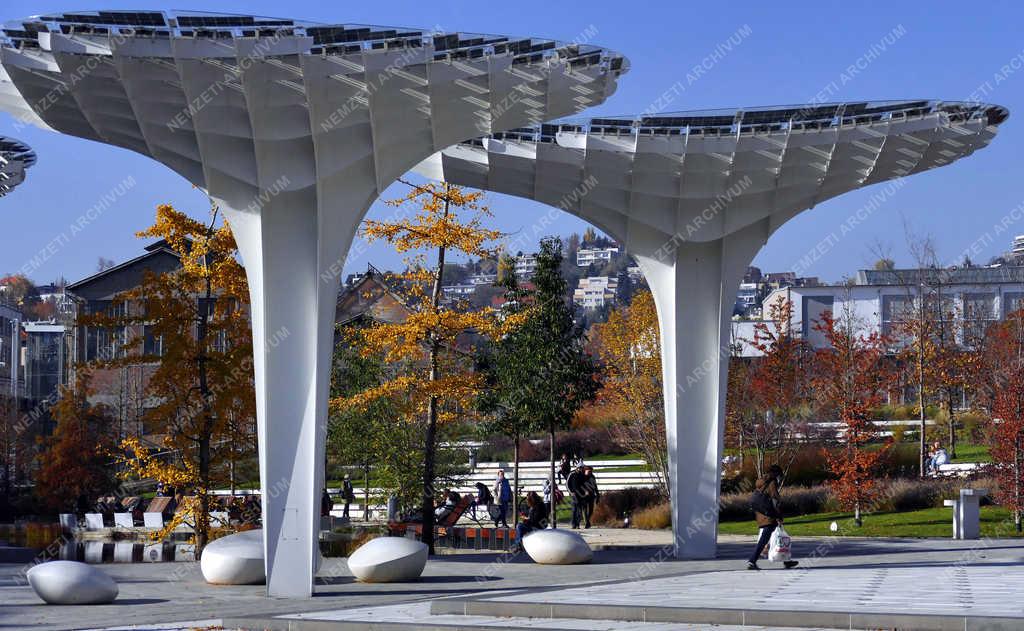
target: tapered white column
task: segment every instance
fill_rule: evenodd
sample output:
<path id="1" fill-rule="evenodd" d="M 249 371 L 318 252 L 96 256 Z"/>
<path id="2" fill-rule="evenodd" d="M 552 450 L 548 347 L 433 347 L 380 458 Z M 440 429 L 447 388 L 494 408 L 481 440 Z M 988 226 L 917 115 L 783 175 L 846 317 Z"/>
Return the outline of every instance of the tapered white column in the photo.
<path id="1" fill-rule="evenodd" d="M 311 594 L 316 568 L 320 516 L 319 495 L 324 483 L 324 449 L 334 330 L 339 243 L 348 244 L 359 224 L 355 219 L 329 233 L 319 230 L 323 223 L 315 195 L 282 193 L 262 204 L 258 212 L 225 208 L 246 267 L 250 290 L 254 343 L 254 366 L 258 416 L 261 486 L 263 490 L 263 520 L 268 596 L 308 599 Z M 360 218 L 366 209 L 357 209 L 349 217 Z"/>
<path id="2" fill-rule="evenodd" d="M 666 241 L 661 233 L 632 226 L 628 248 L 644 271 L 653 294 L 658 313 L 661 341 L 666 432 L 669 460 L 670 490 L 675 556 L 682 558 L 713 558 L 716 553 L 719 490 L 724 434 L 724 414 L 730 338 L 730 322 L 737 289 L 744 271 L 768 237 L 768 221 L 761 221 L 719 239 L 706 242 Z"/>

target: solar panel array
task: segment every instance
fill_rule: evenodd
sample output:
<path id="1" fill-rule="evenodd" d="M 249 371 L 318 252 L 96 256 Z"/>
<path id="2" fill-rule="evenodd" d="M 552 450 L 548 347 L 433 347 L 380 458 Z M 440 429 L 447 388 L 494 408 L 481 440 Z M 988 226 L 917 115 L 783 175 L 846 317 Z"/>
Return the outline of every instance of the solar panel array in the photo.
<path id="1" fill-rule="evenodd" d="M 1003 107 L 976 103 L 917 100 L 908 101 L 835 103 L 777 107 L 687 112 L 639 117 L 609 117 L 595 118 L 588 121 L 570 121 L 550 123 L 537 127 L 535 133 L 542 142 L 554 142 L 557 133 L 588 133 L 608 135 L 644 134 L 661 135 L 726 135 L 835 128 L 844 126 L 919 117 L 934 113 L 942 113 L 953 123 L 984 117 L 988 124 L 1000 124 L 1009 114 Z M 519 134 L 525 136 L 525 130 L 515 130 Z"/>
<path id="2" fill-rule="evenodd" d="M 253 16 L 169 11 L 97 11 L 48 14 L 10 23 L 0 28 L 0 45 L 24 48 L 39 48 L 38 32 L 92 35 L 112 35 L 161 38 L 184 37 L 223 39 L 238 37 L 270 37 L 283 34 L 312 37 L 313 41 L 312 54 L 350 54 L 365 50 L 416 48 L 433 48 L 435 60 L 473 59 L 491 55 L 511 55 L 515 64 L 537 63 L 554 54 L 566 59 L 573 68 L 607 62 L 614 73 L 624 69 L 623 57 L 587 44 L 564 44 L 550 40 L 463 33 L 426 33 L 422 30 L 343 24 L 329 25 L 293 20 Z"/>

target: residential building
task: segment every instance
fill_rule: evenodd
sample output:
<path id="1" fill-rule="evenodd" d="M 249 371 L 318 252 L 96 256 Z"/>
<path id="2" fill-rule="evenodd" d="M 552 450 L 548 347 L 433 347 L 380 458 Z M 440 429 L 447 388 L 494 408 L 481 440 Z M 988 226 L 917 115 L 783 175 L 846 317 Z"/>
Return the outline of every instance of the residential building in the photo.
<path id="1" fill-rule="evenodd" d="M 532 277 L 536 269 L 536 256 L 532 254 L 526 255 L 520 254 L 515 257 L 515 272 L 518 278 L 528 278 Z"/>
<path id="2" fill-rule="evenodd" d="M 13 399 L 18 399 L 22 397 L 24 392 L 24 382 L 23 375 L 20 369 L 21 361 L 21 331 L 23 316 L 20 310 L 16 306 L 0 301 L 0 399 L 9 397 Z"/>
<path id="3" fill-rule="evenodd" d="M 619 254 L 619 247 L 610 246 L 604 247 L 581 248 L 577 250 L 577 266 L 582 267 L 586 267 L 592 264 L 609 262 Z"/>
<path id="4" fill-rule="evenodd" d="M 600 308 L 608 304 L 614 303 L 618 286 L 618 279 L 614 277 L 604 276 L 580 278 L 578 285 L 574 292 L 573 303 L 588 309 Z"/>
<path id="5" fill-rule="evenodd" d="M 474 293 L 477 288 L 477 284 L 457 284 L 451 285 L 442 286 L 442 290 L 444 297 L 450 300 L 466 298 Z"/>
<path id="6" fill-rule="evenodd" d="M 943 269 L 860 270 L 850 284 L 842 285 L 812 285 L 783 287 L 770 292 L 762 303 L 762 312 L 767 315 L 772 304 L 787 300 L 792 304 L 792 319 L 795 332 L 816 348 L 825 345 L 824 336 L 813 327 L 824 312 L 850 314 L 866 334 L 875 333 L 898 337 L 901 322 L 923 296 L 926 301 L 939 301 L 943 306 L 940 312 L 956 320 L 953 329 L 960 343 L 968 345 L 982 334 L 989 325 L 1024 307 L 1024 266 L 1002 266 Z M 741 324 L 734 321 L 734 336 L 751 337 L 743 332 L 753 327 L 755 323 Z"/>
<path id="7" fill-rule="evenodd" d="M 497 274 L 480 273 L 472 275 L 467 279 L 467 282 L 472 285 L 487 285 L 494 284 L 497 280 Z"/>

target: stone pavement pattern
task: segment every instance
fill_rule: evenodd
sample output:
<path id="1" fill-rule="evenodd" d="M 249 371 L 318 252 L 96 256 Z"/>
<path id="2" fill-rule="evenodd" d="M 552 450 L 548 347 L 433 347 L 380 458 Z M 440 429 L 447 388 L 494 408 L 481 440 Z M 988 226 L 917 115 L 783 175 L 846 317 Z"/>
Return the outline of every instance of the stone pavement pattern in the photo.
<path id="1" fill-rule="evenodd" d="M 935 589 L 951 596 L 955 590 L 957 607 L 967 604 L 978 610 L 1017 607 L 1024 589 L 1024 540 L 961 542 L 944 539 L 918 540 L 839 539 L 832 540 L 796 539 L 794 553 L 805 560 L 816 550 L 828 550 L 808 571 L 767 570 L 755 574 L 742 569 L 753 538 L 721 538 L 719 559 L 707 561 L 679 561 L 665 558 L 660 547 L 597 550 L 592 564 L 577 566 L 537 566 L 524 557 L 488 553 L 456 554 L 431 558 L 421 582 L 377 585 L 355 583 L 343 559 L 327 559 L 320 573 L 315 597 L 304 602 L 265 599 L 263 586 L 209 586 L 203 582 L 197 563 L 107 564 L 102 567 L 119 582 L 120 598 L 112 605 L 51 607 L 43 604 L 19 577 L 26 566 L 0 563 L 0 629 L 39 629 L 44 630 L 110 628 L 131 624 L 164 623 L 258 616 L 267 618 L 321 611 L 334 611 L 428 601 L 440 598 L 551 598 L 569 592 L 583 597 L 604 590 L 603 600 L 638 590 L 631 605 L 663 605 L 668 598 L 697 600 L 702 594 L 704 606 L 723 607 L 730 598 L 749 606 L 761 593 L 790 598 L 806 607 L 805 596 L 794 597 L 795 590 L 814 592 L 821 601 L 843 597 L 856 604 L 869 597 L 879 606 L 888 605 L 903 613 L 911 602 L 936 604 Z M 665 584 L 662 592 L 639 593 Z M 715 581 L 715 589 L 705 587 L 706 581 Z M 636 602 L 650 597 L 658 602 Z M 174 628 L 167 623 L 156 628 Z"/>
<path id="2" fill-rule="evenodd" d="M 440 625 L 557 630 L 574 631 L 618 631 L 626 627 L 643 631 L 679 631 L 685 627 L 678 624 L 668 623 L 623 622 L 610 620 L 584 620 L 510 617 L 500 618 L 484 616 L 444 615 L 431 615 L 429 603 L 419 602 L 394 606 L 349 609 L 340 611 L 303 614 L 286 617 L 292 619 L 365 623 L 395 623 L 412 625 L 427 622 Z M 686 624 L 685 631 L 769 631 L 767 627 L 749 626 Z M 772 627 L 770 631 L 797 631 L 796 628 Z M 805 628 L 799 631 L 809 631 Z"/>
<path id="3" fill-rule="evenodd" d="M 556 604 L 629 606 L 645 604 L 669 607 L 709 607 L 731 609 L 822 611 L 1020 617 L 1024 629 L 1024 564 L 1016 567 L 985 566 L 886 568 L 820 568 L 785 571 L 770 571 L 766 568 L 760 572 L 721 571 L 567 589 L 492 597 L 488 600 Z"/>

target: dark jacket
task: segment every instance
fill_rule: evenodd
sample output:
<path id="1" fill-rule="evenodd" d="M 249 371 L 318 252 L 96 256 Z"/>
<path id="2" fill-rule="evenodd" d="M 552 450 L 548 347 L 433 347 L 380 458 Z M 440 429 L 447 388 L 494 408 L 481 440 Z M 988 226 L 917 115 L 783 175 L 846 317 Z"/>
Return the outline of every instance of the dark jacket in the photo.
<path id="1" fill-rule="evenodd" d="M 529 511 L 523 523 L 528 526 L 534 529 L 543 529 L 547 514 L 545 508 L 542 502 L 538 502 L 535 506 L 529 508 Z"/>
<path id="2" fill-rule="evenodd" d="M 599 492 L 595 474 L 583 474 L 583 480 L 581 485 L 582 495 L 588 499 L 597 500 L 599 496 Z"/>
<path id="3" fill-rule="evenodd" d="M 477 493 L 476 501 L 480 505 L 488 505 L 493 503 L 494 501 L 493 495 L 486 485 L 480 483 L 476 483 Z"/>
<path id="4" fill-rule="evenodd" d="M 577 499 L 582 498 L 584 494 L 583 486 L 584 482 L 584 474 L 574 470 L 569 475 L 566 481 L 566 486 L 569 492 Z"/>
<path id="5" fill-rule="evenodd" d="M 351 501 L 355 499 L 353 486 L 350 480 L 344 480 L 342 488 L 342 499 L 347 501 Z"/>
<path id="6" fill-rule="evenodd" d="M 771 499 L 774 509 L 771 514 L 765 514 L 755 511 L 755 517 L 759 527 L 763 527 L 776 524 L 783 516 L 779 508 L 781 500 L 778 487 L 778 481 L 776 477 L 765 475 L 758 479 L 755 485 L 755 489 L 764 493 Z"/>

